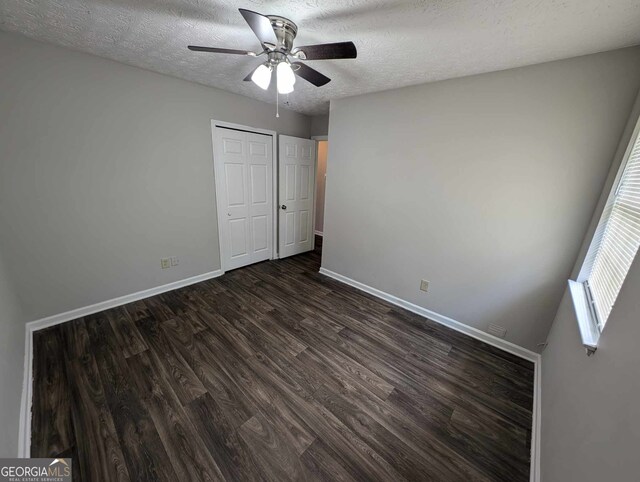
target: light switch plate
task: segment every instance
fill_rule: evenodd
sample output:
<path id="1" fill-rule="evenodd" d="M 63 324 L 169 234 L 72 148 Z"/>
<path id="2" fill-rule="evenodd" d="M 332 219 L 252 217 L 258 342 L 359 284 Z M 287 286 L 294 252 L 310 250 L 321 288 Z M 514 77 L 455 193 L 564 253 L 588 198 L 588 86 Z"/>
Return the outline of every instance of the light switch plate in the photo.
<path id="1" fill-rule="evenodd" d="M 425 291 L 423 292 L 428 292 L 429 286 L 429 282 L 430 281 L 422 279 L 420 285 L 420 290 Z"/>
<path id="2" fill-rule="evenodd" d="M 180 265 L 179 264 L 179 258 L 176 256 L 174 256 L 170 258 L 171 264 L 172 267 Z"/>
<path id="3" fill-rule="evenodd" d="M 166 269 L 171 267 L 171 260 L 168 258 L 162 258 L 161 261 L 161 265 L 162 269 Z"/>

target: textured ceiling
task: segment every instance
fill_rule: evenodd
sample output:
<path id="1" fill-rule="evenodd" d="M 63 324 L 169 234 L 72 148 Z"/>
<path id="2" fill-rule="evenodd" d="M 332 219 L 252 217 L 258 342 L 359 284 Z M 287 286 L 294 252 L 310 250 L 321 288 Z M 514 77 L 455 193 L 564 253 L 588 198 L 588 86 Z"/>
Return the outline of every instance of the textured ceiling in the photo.
<path id="1" fill-rule="evenodd" d="M 0 0 L 0 29 L 17 32 L 36 39 L 64 46 L 270 102 L 275 102 L 275 91 L 264 92 L 251 83 L 240 80 L 261 61 L 248 57 L 190 52 L 185 48 L 189 44 L 258 50 L 259 44 L 238 11 L 239 7 L 290 18 L 299 26 L 297 45 L 353 40 L 358 49 L 356 60 L 314 61 L 308 63 L 333 79 L 328 85 L 317 89 L 299 78 L 294 93 L 280 99 L 291 109 L 308 114 L 327 113 L 330 99 L 450 78 L 526 65 L 640 44 L 640 0 L 428 0 L 422 1 L 370 0 L 227 1 L 213 0 Z"/>

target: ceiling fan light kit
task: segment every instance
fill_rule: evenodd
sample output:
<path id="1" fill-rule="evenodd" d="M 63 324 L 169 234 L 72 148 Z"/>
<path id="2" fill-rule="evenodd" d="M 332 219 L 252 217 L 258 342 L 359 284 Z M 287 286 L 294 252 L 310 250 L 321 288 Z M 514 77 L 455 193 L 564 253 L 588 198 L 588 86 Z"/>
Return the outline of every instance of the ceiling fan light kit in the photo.
<path id="1" fill-rule="evenodd" d="M 271 67 L 266 64 L 263 64 L 256 68 L 252 74 L 251 79 L 255 84 L 264 90 L 267 90 L 270 84 L 271 79 L 272 71 Z"/>
<path id="2" fill-rule="evenodd" d="M 301 77 L 317 87 L 327 84 L 331 79 L 303 63 L 299 60 L 321 60 L 357 58 L 357 51 L 353 42 L 344 42 L 295 47 L 293 45 L 298 29 L 295 23 L 284 17 L 273 15 L 264 15 L 245 9 L 239 9 L 241 14 L 261 43 L 262 50 L 258 52 L 212 47 L 188 46 L 191 51 L 242 55 L 255 57 L 266 55 L 268 59 L 244 78 L 244 81 L 252 81 L 259 87 L 265 91 L 269 88 L 274 70 L 276 74 L 276 94 L 287 94 L 293 92 L 296 76 Z"/>
<path id="3" fill-rule="evenodd" d="M 277 89 L 279 94 L 287 94 L 293 91 L 295 82 L 296 81 L 295 76 L 290 64 L 286 61 L 278 63 L 276 72 L 277 80 Z"/>

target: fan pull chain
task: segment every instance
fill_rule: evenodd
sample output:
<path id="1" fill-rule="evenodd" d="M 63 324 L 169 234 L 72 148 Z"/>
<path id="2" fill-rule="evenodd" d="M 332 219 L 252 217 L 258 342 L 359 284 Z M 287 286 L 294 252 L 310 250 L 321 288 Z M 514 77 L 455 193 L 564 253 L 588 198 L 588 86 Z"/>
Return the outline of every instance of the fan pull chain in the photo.
<path id="1" fill-rule="evenodd" d="M 279 118 L 279 93 L 277 89 L 276 90 L 276 118 Z"/>

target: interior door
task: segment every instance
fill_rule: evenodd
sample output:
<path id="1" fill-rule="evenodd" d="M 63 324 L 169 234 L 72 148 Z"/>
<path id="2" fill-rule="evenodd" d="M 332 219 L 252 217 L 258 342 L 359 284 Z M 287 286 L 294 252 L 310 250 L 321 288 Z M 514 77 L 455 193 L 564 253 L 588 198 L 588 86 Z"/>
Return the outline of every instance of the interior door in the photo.
<path id="1" fill-rule="evenodd" d="M 279 210 L 279 257 L 283 258 L 314 249 L 314 219 L 313 214 L 315 182 L 315 153 L 316 143 L 312 140 L 280 135 L 279 140 Z"/>
<path id="2" fill-rule="evenodd" d="M 229 270 L 272 258 L 273 250 L 273 180 L 272 176 L 273 164 L 273 136 L 217 127 L 214 130 L 214 145 L 216 188 L 220 234 L 220 239 L 222 244 L 223 268 Z"/>

